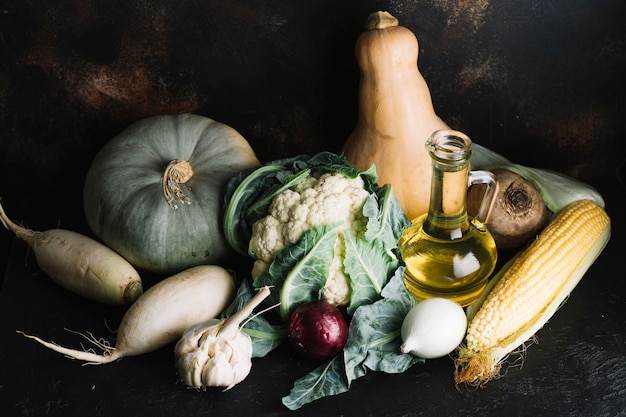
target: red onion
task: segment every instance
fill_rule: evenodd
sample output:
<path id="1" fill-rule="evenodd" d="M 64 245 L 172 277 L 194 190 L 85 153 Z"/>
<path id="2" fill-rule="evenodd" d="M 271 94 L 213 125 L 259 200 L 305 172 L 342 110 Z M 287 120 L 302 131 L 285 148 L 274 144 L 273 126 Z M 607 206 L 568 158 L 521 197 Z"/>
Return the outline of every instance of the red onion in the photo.
<path id="1" fill-rule="evenodd" d="M 307 358 L 321 361 L 330 359 L 340 353 L 348 339 L 348 325 L 341 311 L 331 304 L 324 301 L 313 301 L 301 304 L 291 315 L 288 324 L 287 333 L 288 341 L 295 351 Z"/>

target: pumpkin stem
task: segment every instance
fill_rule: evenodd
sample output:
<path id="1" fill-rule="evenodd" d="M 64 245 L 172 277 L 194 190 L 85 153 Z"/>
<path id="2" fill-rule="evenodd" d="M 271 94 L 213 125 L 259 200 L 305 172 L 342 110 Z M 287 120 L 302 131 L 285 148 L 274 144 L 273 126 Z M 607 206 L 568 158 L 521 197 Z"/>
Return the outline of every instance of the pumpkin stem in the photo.
<path id="1" fill-rule="evenodd" d="M 365 27 L 366 30 L 380 30 L 392 27 L 396 27 L 399 23 L 398 19 L 386 11 L 376 11 L 378 12 L 371 13 L 368 17 Z"/>
<path id="2" fill-rule="evenodd" d="M 162 182 L 162 192 L 165 199 L 172 209 L 178 209 L 178 205 L 174 202 L 177 201 L 186 204 L 191 204 L 191 200 L 184 194 L 184 189 L 183 185 L 193 177 L 194 173 L 192 166 L 187 160 L 175 159 L 168 164 L 163 173 Z"/>

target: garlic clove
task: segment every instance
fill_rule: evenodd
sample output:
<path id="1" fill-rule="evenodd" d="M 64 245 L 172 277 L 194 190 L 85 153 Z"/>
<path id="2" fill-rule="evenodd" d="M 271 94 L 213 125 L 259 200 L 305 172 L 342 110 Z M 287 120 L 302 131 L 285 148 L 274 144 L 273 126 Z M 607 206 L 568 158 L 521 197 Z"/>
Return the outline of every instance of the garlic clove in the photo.
<path id="1" fill-rule="evenodd" d="M 230 363 L 226 354 L 222 352 L 217 352 L 216 355 L 206 360 L 202 369 L 202 385 L 208 387 L 225 387 L 228 389 L 236 384 L 235 379 L 236 379 L 233 367 Z"/>

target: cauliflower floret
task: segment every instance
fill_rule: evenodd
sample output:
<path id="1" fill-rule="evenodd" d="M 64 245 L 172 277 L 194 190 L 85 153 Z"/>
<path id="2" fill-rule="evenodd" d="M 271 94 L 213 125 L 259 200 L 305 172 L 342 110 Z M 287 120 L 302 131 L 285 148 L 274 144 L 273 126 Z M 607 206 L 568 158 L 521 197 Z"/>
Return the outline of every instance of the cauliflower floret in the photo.
<path id="1" fill-rule="evenodd" d="M 318 182 L 318 178 L 317 178 L 313 176 L 309 175 L 297 184 L 294 187 L 294 191 L 298 193 L 304 193 L 308 192 L 315 193 L 315 191 L 313 190 L 316 186 Z M 307 190 L 312 190 L 310 191 Z"/>
<path id="2" fill-rule="evenodd" d="M 330 304 L 344 306 L 349 304 L 351 292 L 350 291 L 350 285 L 347 276 L 343 272 L 339 272 L 334 275 L 330 274 L 328 280 L 321 293 L 321 298 Z"/>
<path id="3" fill-rule="evenodd" d="M 269 215 L 253 224 L 252 231 L 252 239 L 250 243 L 250 254 L 256 259 L 261 260 L 269 264 L 278 252 L 285 246 L 283 242 L 281 231 L 282 223 L 276 217 Z"/>
<path id="4" fill-rule="evenodd" d="M 250 246 L 250 252 L 256 260 L 252 273 L 253 278 L 267 270 L 273 259 L 280 250 L 286 246 L 298 242 L 306 230 L 319 225 L 343 222 L 337 232 L 357 235 L 365 227 L 361 210 L 370 193 L 364 187 L 364 182 L 361 177 L 351 178 L 337 172 L 323 174 L 318 177 L 310 175 L 293 188 L 275 197 L 268 210 L 268 215 L 253 225 Z M 326 285 L 322 292 L 323 299 L 336 305 L 347 305 L 350 300 L 350 289 L 349 282 L 343 271 L 344 246 L 343 239 L 338 239 L 335 249 L 335 255 Z"/>
<path id="5" fill-rule="evenodd" d="M 268 210 L 270 215 L 276 218 L 283 223 L 288 221 L 291 213 L 291 209 L 299 204 L 301 197 L 299 193 L 293 191 L 288 189 L 274 198 L 271 203 Z"/>
<path id="6" fill-rule="evenodd" d="M 270 265 L 270 264 L 266 262 L 259 259 L 258 259 L 254 261 L 253 267 L 251 273 L 252 277 L 256 277 L 262 273 L 263 272 L 268 270 Z"/>
<path id="7" fill-rule="evenodd" d="M 335 305 L 345 305 L 349 304 L 351 294 L 349 281 L 347 276 L 345 275 L 343 267 L 343 260 L 345 256 L 345 243 L 342 234 L 335 244 L 334 257 L 329 270 L 329 275 L 326 284 L 322 290 L 321 296 L 323 300 Z"/>

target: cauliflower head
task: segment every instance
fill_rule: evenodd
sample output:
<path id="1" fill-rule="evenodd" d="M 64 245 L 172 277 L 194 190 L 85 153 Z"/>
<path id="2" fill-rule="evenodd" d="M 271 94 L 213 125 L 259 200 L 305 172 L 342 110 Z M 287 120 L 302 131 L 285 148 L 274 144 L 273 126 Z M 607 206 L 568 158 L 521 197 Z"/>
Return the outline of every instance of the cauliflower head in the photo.
<path id="1" fill-rule="evenodd" d="M 326 284 L 322 290 L 322 299 L 334 305 L 348 305 L 351 292 L 348 277 L 344 274 L 343 261 L 345 250 L 343 233 L 350 233 L 356 236 L 365 230 L 367 220 L 362 214 L 362 208 L 370 194 L 365 188 L 364 180 L 359 176 L 352 178 L 338 172 L 329 172 L 318 176 L 311 174 L 295 186 L 274 197 L 269 207 L 267 216 L 253 223 L 249 251 L 255 260 L 252 272 L 253 279 L 268 269 L 276 254 L 285 247 L 299 241 L 306 230 L 316 226 L 341 222 L 342 224 L 338 230 L 339 236 L 335 244 L 334 257 Z"/>

